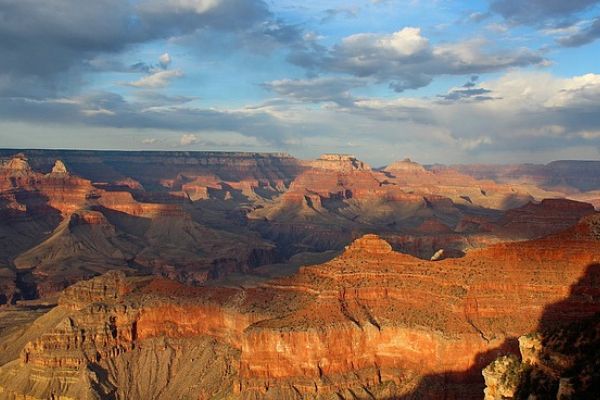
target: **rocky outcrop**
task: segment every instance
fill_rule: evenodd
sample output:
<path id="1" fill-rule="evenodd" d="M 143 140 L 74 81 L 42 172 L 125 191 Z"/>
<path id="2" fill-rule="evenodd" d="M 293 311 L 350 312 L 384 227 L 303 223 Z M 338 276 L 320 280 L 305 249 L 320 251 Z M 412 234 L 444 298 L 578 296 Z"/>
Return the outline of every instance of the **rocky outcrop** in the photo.
<path id="1" fill-rule="evenodd" d="M 329 170 L 341 172 L 362 171 L 371 169 L 369 165 L 357 159 L 355 156 L 347 154 L 322 154 L 317 160 L 306 163 L 313 168 Z"/>
<path id="2" fill-rule="evenodd" d="M 159 186 L 162 180 L 175 180 L 179 174 L 192 177 L 211 174 L 219 176 L 222 181 L 240 181 L 246 179 L 260 179 L 268 181 L 283 180 L 288 182 L 304 168 L 298 160 L 285 153 L 214 152 L 115 151 L 59 150 L 39 150 L 32 149 L 23 151 L 34 170 L 50 171 L 56 160 L 61 160 L 68 166 L 72 174 L 97 182 L 117 182 L 129 178 L 135 180 L 147 189 Z M 0 159 L 13 157 L 15 150 L 0 150 Z"/>
<path id="3" fill-rule="evenodd" d="M 85 203 L 87 195 L 92 189 L 91 182 L 68 174 L 62 162 L 57 161 L 52 173 L 44 174 L 34 171 L 29 164 L 28 160 L 23 154 L 17 154 L 0 168 L 0 196 L 9 199 L 13 202 L 23 205 L 28 213 L 39 214 L 49 213 L 48 208 L 59 210 L 64 216 L 82 207 Z"/>
<path id="4" fill-rule="evenodd" d="M 224 231 L 220 222 L 226 220 L 225 228 L 235 224 L 234 219 L 226 215 L 213 222 L 219 229 L 214 229 L 198 222 L 197 212 L 186 207 L 185 201 L 168 194 L 160 196 L 144 192 L 142 186 L 130 178 L 118 180 L 111 184 L 96 184 L 70 173 L 62 161 L 56 159 L 49 173 L 44 174 L 32 168 L 26 156 L 18 154 L 0 165 L 0 262 L 15 266 L 19 271 L 27 271 L 29 292 L 36 296 L 50 295 L 81 279 L 87 279 L 111 269 L 128 270 L 132 267 L 196 284 L 234 272 L 247 271 L 256 266 L 274 261 L 277 257 L 273 246 L 250 233 L 237 234 Z M 236 189 L 229 185 L 221 198 L 228 200 Z M 245 194 L 253 191 L 240 183 L 237 187 Z M 258 156 L 254 160 L 259 168 L 265 167 Z M 280 177 L 274 173 L 273 182 L 281 182 Z M 79 168 L 78 160 L 73 160 L 74 167 Z M 17 285 L 15 276 L 10 287 Z M 19 298 L 10 295 L 11 302 Z M 156 197 L 156 202 L 146 201 Z"/>
<path id="5" fill-rule="evenodd" d="M 515 355 L 501 357 L 493 362 L 483 370 L 486 385 L 485 398 L 491 400 L 500 399 L 504 400 L 533 398 L 552 399 L 585 399 L 597 397 L 600 379 L 598 364 L 600 337 L 600 313 L 592 317 L 583 319 L 569 325 L 558 328 L 543 329 L 543 333 L 537 332 L 519 337 L 519 345 L 521 360 Z"/>
<path id="6" fill-rule="evenodd" d="M 3 162 L 1 166 L 5 173 L 10 174 L 13 176 L 22 176 L 26 175 L 32 171 L 27 158 L 23 153 L 18 153 L 10 159 Z"/>
<path id="7" fill-rule="evenodd" d="M 537 365 L 540 361 L 540 354 L 543 348 L 542 338 L 539 333 L 531 333 L 533 334 L 524 335 L 518 338 L 519 344 L 519 349 L 521 356 L 522 362 L 531 365 Z"/>
<path id="8" fill-rule="evenodd" d="M 65 289 L 60 296 L 58 305 L 74 311 L 80 310 L 92 303 L 115 302 L 121 299 L 132 290 L 133 281 L 126 279 L 126 275 L 120 271 L 111 271 L 101 276 L 90 280 L 80 282 Z"/>
<path id="9" fill-rule="evenodd" d="M 64 174 L 68 174 L 68 171 L 65 165 L 62 161 L 58 160 L 57 160 L 54 165 L 51 171 L 51 174 L 58 174 L 56 175 Z"/>
<path id="10" fill-rule="evenodd" d="M 345 256 L 355 255 L 355 253 L 378 254 L 385 254 L 392 253 L 392 248 L 390 244 L 376 235 L 372 234 L 367 234 L 358 239 L 354 240 L 350 245 L 346 247 L 346 251 Z"/>
<path id="11" fill-rule="evenodd" d="M 486 387 L 484 391 L 484 400 L 500 400 L 511 399 L 515 397 L 518 390 L 522 372 L 520 362 L 516 356 L 511 355 L 500 357 L 485 368 L 482 372 L 485 382 Z"/>

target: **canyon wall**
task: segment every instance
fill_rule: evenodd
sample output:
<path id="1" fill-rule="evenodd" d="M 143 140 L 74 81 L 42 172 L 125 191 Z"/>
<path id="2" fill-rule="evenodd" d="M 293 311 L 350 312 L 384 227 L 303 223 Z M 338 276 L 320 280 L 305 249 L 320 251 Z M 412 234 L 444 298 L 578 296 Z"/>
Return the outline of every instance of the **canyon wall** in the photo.
<path id="1" fill-rule="evenodd" d="M 463 258 L 428 262 L 394 251 L 389 244 L 373 234 L 354 241 L 339 257 L 320 265 L 302 267 L 295 276 L 273 280 L 253 288 L 188 287 L 174 281 L 144 276 L 127 277 L 118 271 L 66 289 L 57 308 L 43 318 L 56 318 L 55 323 L 23 346 L 19 358 L 0 368 L 0 386 L 5 393 L 26 394 L 39 399 L 51 391 L 55 395 L 79 393 L 83 390 L 98 393 L 118 393 L 115 383 L 125 359 L 148 356 L 147 351 L 157 351 L 157 343 L 177 343 L 181 352 L 200 339 L 204 350 L 221 354 L 216 363 L 228 366 L 221 377 L 229 383 L 227 397 L 248 399 L 358 397 L 397 398 L 415 394 L 424 378 L 437 377 L 427 398 L 480 398 L 483 388 L 480 370 L 499 355 L 516 350 L 516 338 L 535 329 L 542 319 L 545 326 L 556 326 L 600 312 L 599 286 L 595 279 L 582 279 L 600 260 L 600 223 L 597 216 L 584 218 L 576 227 L 544 239 L 491 246 L 487 249 L 471 251 Z M 208 392 L 198 387 L 193 396 L 209 398 L 217 386 L 207 383 Z M 42 389 L 30 383 L 42 379 L 51 382 Z M 179 379 L 189 371 L 174 370 L 172 379 Z M 94 371 L 96 383 L 81 371 Z"/>

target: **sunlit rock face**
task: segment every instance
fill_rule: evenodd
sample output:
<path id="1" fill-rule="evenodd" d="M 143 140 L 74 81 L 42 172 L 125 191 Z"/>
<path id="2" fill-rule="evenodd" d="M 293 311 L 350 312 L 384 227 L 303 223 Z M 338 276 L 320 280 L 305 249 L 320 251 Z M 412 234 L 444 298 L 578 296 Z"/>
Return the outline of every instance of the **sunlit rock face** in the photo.
<path id="1" fill-rule="evenodd" d="M 362 171 L 372 169 L 369 165 L 357 159 L 355 156 L 346 154 L 323 154 L 316 160 L 306 163 L 311 167 L 320 169 L 331 170 L 341 172 Z"/>
<path id="2" fill-rule="evenodd" d="M 190 397 L 210 398 L 221 390 L 233 398 L 314 398 L 347 397 L 354 393 L 371 394 L 376 398 L 390 398 L 427 393 L 427 398 L 480 399 L 485 385 L 480 371 L 498 356 L 508 351 L 519 352 L 515 338 L 534 330 L 543 319 L 545 326 L 555 326 L 600 312 L 600 303 L 595 296 L 573 296 L 573 293 L 595 293 L 595 280 L 584 277 L 600 259 L 597 216 L 584 218 L 575 228 L 544 239 L 491 246 L 487 249 L 469 252 L 464 258 L 427 261 L 394 251 L 388 243 L 376 235 L 366 235 L 352 242 L 342 254 L 325 263 L 301 268 L 297 275 L 270 281 L 255 288 L 190 287 L 167 279 L 111 273 L 73 286 L 63 292 L 58 306 L 34 324 L 15 361 L 0 368 L 0 386 L 5 393 L 42 398 L 50 393 L 74 398 L 81 393 L 118 393 L 117 398 L 127 398 L 113 384 L 127 374 L 137 375 L 159 369 L 162 362 L 171 365 L 172 380 L 196 373 L 204 384 L 195 388 Z M 489 399 L 505 397 L 512 387 L 502 376 L 509 368 L 508 361 L 483 374 L 490 390 L 485 391 Z M 205 375 L 207 364 L 183 363 L 177 355 L 193 348 L 215 354 L 216 373 Z M 531 341 L 520 343 L 527 360 L 535 360 L 539 346 Z M 158 397 L 176 394 L 167 376 L 159 386 L 170 388 Z M 145 396 L 156 396 L 156 382 L 139 393 Z M 41 380 L 48 383 L 40 387 L 27 383 Z M 85 371 L 96 371 L 91 382 Z M 178 351 L 162 353 L 173 345 Z M 157 340 L 166 342 L 159 351 Z"/>
<path id="3" fill-rule="evenodd" d="M 416 173 L 425 174 L 426 170 L 421 164 L 414 162 L 408 158 L 403 160 L 394 162 L 385 167 L 384 170 L 385 171 L 398 174 L 405 173 Z"/>
<path id="4" fill-rule="evenodd" d="M 65 165 L 61 160 L 57 160 L 54 165 L 51 171 L 51 174 L 66 174 L 69 172 L 68 171 Z"/>
<path id="5" fill-rule="evenodd" d="M 71 284 L 103 273 L 112 269 L 127 271 L 142 270 L 146 273 L 155 273 L 190 283 L 199 283 L 235 272 L 247 271 L 257 266 L 275 261 L 277 256 L 273 245 L 255 235 L 235 232 L 244 230 L 243 226 L 228 215 L 220 216 L 229 226 L 222 228 L 219 220 L 208 225 L 189 204 L 187 199 L 178 193 L 147 191 L 136 179 L 122 176 L 103 162 L 115 162 L 126 167 L 145 162 L 144 158 L 117 154 L 96 158 L 85 152 L 58 152 L 68 160 L 51 159 L 44 151 L 34 153 L 34 158 L 19 153 L 6 158 L 0 166 L 0 235 L 8 239 L 0 242 L 0 266 L 12 266 L 20 272 L 2 271 L 13 281 L 2 288 L 0 303 L 14 302 L 19 299 L 51 296 Z M 256 190 L 276 192 L 286 178 L 285 160 L 290 156 L 233 154 L 220 158 L 216 155 L 205 154 L 193 164 L 189 159 L 168 161 L 184 170 L 189 163 L 193 171 L 218 170 L 240 181 L 231 185 L 244 188 L 236 201 L 226 196 L 220 185 L 217 192 L 210 195 L 221 202 L 239 204 L 242 197 Z M 112 182 L 97 182 L 80 177 L 71 171 L 70 166 L 95 178 L 105 172 L 116 179 Z M 237 220 L 244 218 L 241 211 L 232 211 Z M 159 175 L 165 173 L 156 163 L 156 171 Z M 258 170 L 262 182 L 253 177 Z M 158 175 L 151 186 L 160 180 Z M 152 173 L 150 167 L 143 172 Z"/>

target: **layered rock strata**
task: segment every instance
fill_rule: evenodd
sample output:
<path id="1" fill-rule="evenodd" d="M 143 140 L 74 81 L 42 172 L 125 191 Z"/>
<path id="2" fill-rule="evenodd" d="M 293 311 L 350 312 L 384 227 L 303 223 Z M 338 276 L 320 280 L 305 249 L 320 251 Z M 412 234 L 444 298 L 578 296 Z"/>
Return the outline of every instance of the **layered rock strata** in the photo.
<path id="1" fill-rule="evenodd" d="M 213 378 L 228 382 L 227 397 L 249 399 L 398 397 L 420 393 L 430 398 L 480 398 L 484 385 L 479 371 L 500 354 L 516 347 L 512 339 L 534 330 L 541 319 L 547 327 L 600 312 L 596 280 L 577 280 L 600 261 L 600 223 L 594 215 L 567 232 L 535 241 L 498 245 L 468 253 L 464 258 L 431 262 L 393 251 L 390 245 L 375 235 L 367 235 L 353 242 L 341 255 L 324 264 L 304 267 L 295 276 L 275 280 L 254 288 L 191 288 L 169 280 L 146 277 L 128 277 L 115 273 L 72 287 L 64 293 L 59 306 L 48 315 L 58 315 L 56 324 L 23 346 L 18 359 L 0 368 L 0 385 L 6 393 L 42 398 L 48 395 L 72 397 L 81 391 L 124 398 L 115 383 L 123 377 L 126 360 L 137 366 L 160 342 L 185 352 L 194 341 L 203 340 L 201 348 L 218 354 L 217 365 L 229 365 L 205 380 L 206 386 L 194 388 L 193 397 L 210 398 L 217 393 Z M 184 371 L 188 364 L 172 360 L 172 379 L 183 379 L 181 375 L 207 370 L 203 364 Z M 574 281 L 578 292 L 586 295 L 572 297 Z M 144 368 L 157 368 L 158 358 Z M 145 394 L 155 396 L 153 383 Z M 44 387 L 32 384 L 44 380 Z"/>

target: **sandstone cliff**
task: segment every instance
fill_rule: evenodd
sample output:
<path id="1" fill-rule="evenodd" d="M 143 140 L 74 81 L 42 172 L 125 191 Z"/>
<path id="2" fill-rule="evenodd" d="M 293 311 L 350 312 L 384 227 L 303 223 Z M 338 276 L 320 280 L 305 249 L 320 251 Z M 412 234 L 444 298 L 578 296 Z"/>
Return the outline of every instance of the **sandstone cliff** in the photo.
<path id="1" fill-rule="evenodd" d="M 20 355 L 0 368 L 0 386 L 6 396 L 27 395 L 34 399 L 61 395 L 67 398 L 140 396 L 146 398 L 192 397 L 208 398 L 223 397 L 251 399 L 266 398 L 394 398 L 425 394 L 430 398 L 480 398 L 483 388 L 480 371 L 485 365 L 511 348 L 511 339 L 536 329 L 539 320 L 549 328 L 600 312 L 596 279 L 579 279 L 600 260 L 600 232 L 597 216 L 587 218 L 574 228 L 559 235 L 532 241 L 498 245 L 468 253 L 465 257 L 431 262 L 393 251 L 390 245 L 375 235 L 367 235 L 353 242 L 341 255 L 323 264 L 303 267 L 295 276 L 274 280 L 252 288 L 189 287 L 170 280 L 113 273 L 77 284 L 64 292 L 58 307 L 45 316 L 36 333 L 27 333 L 28 341 L 15 342 Z M 504 381 L 496 381 L 496 392 L 507 393 Z M 141 380 L 145 372 L 157 379 L 150 384 Z M 205 364 L 214 356 L 214 369 Z"/>

